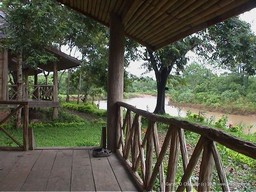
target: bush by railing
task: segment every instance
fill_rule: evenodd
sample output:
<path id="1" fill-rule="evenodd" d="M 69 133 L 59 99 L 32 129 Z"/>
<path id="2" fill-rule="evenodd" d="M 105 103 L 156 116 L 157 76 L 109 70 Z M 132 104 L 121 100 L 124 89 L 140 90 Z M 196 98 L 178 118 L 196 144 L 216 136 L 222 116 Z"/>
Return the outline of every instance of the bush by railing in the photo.
<path id="1" fill-rule="evenodd" d="M 83 112 L 93 114 L 97 116 L 104 117 L 106 117 L 106 110 L 98 109 L 96 105 L 88 103 L 83 103 L 79 104 L 70 102 L 66 102 L 61 104 L 63 108 L 64 108 L 77 111 L 79 112 Z"/>

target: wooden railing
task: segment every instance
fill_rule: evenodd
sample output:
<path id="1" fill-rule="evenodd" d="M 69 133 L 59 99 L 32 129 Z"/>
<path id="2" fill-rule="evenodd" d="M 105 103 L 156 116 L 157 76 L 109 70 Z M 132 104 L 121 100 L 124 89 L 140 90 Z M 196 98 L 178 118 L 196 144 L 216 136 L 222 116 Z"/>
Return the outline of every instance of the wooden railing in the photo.
<path id="1" fill-rule="evenodd" d="M 10 150 L 12 149 L 16 150 L 19 149 L 24 150 L 28 150 L 30 145 L 29 136 L 28 121 L 29 123 L 29 107 L 28 102 L 18 101 L 0 101 L 0 106 L 3 110 L 4 108 L 4 113 L 1 113 L 0 126 L 0 132 L 1 132 L 11 140 L 9 141 L 11 141 L 16 144 L 17 147 L 1 146 L 0 145 L 0 149 L 6 149 Z M 23 141 L 21 142 L 10 134 L 8 130 L 4 128 L 4 124 L 13 117 L 15 117 L 16 113 L 19 110 L 23 110 L 22 127 L 22 135 Z"/>
<path id="2" fill-rule="evenodd" d="M 249 142 L 246 142 L 233 137 L 219 130 L 214 129 L 194 124 L 181 120 L 159 116 L 136 108 L 123 102 L 117 102 L 119 115 L 117 122 L 117 149 L 117 154 L 123 159 L 126 166 L 136 180 L 141 190 L 152 191 L 150 190 L 163 191 L 193 191 L 193 189 L 200 191 L 211 191 L 213 187 L 213 170 L 218 173 L 216 177 L 219 183 L 219 190 L 226 191 L 230 190 L 228 182 L 218 150 L 217 146 L 225 147 L 244 155 L 252 158 L 254 162 L 256 158 L 256 145 Z M 193 145 L 186 143 L 191 141 L 184 136 L 188 133 L 194 134 L 199 137 L 197 143 Z M 191 179 L 192 174 L 196 174 L 197 181 Z M 215 169 L 212 168 L 215 163 Z"/>
<path id="3" fill-rule="evenodd" d="M 53 86 L 51 85 L 34 85 L 32 90 L 30 94 L 29 89 L 30 88 L 26 88 L 23 84 L 23 90 L 24 100 L 30 99 L 35 100 L 42 100 L 53 101 Z M 8 85 L 8 94 L 7 98 L 11 101 L 16 100 L 17 96 L 17 85 Z"/>
<path id="4" fill-rule="evenodd" d="M 8 90 L 7 94 L 9 94 L 7 96 L 8 100 L 13 101 L 11 100 L 16 100 L 17 98 L 17 85 L 8 85 L 8 89 L 6 90 Z M 25 88 L 22 84 L 22 88 L 23 96 L 25 92 Z"/>
<path id="5" fill-rule="evenodd" d="M 39 100 L 47 100 L 52 101 L 53 99 L 53 86 L 49 85 L 35 85 L 34 88 L 34 90 L 32 94 L 32 99 Z"/>

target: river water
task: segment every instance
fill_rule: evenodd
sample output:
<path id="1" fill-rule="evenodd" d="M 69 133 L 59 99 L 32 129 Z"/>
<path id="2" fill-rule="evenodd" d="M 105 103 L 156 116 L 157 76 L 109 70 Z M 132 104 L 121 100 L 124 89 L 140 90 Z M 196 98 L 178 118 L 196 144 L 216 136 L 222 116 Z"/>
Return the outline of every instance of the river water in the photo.
<path id="1" fill-rule="evenodd" d="M 245 134 L 246 133 L 255 133 L 256 131 L 256 115 L 239 115 L 227 114 L 218 112 L 214 112 L 204 111 L 201 108 L 200 110 L 195 108 L 183 107 L 177 107 L 169 105 L 168 104 L 168 100 L 167 97 L 165 102 L 166 104 L 165 109 L 166 113 L 170 114 L 172 116 L 181 117 L 185 117 L 188 110 L 189 111 L 196 114 L 200 113 L 198 112 L 203 113 L 204 117 L 209 119 L 211 118 L 215 121 L 219 119 L 224 115 L 226 115 L 228 119 L 228 120 L 227 124 L 238 125 L 243 125 Z M 156 104 L 156 97 L 148 95 L 129 99 L 124 99 L 124 103 L 125 102 L 140 109 L 146 110 L 150 112 L 153 112 L 155 108 Z M 103 109 L 107 109 L 107 105 L 106 101 L 100 101 L 99 104 L 99 108 Z"/>

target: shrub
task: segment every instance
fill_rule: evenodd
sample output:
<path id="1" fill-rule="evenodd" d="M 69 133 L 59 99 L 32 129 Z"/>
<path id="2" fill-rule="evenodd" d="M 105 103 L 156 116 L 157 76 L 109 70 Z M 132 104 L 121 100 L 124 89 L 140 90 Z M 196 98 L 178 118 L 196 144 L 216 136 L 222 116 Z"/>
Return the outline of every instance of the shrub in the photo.
<path id="1" fill-rule="evenodd" d="M 77 111 L 87 113 L 93 114 L 97 116 L 104 117 L 106 117 L 106 110 L 98 109 L 96 105 L 95 104 L 87 103 L 78 104 L 74 103 L 63 103 L 62 106 L 64 108 Z"/>

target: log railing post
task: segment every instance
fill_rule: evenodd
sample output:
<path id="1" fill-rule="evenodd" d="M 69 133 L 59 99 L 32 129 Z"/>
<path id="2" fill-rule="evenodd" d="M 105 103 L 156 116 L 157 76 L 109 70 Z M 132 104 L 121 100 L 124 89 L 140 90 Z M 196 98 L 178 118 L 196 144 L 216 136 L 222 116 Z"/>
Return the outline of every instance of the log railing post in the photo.
<path id="1" fill-rule="evenodd" d="M 186 169 L 188 164 L 188 154 L 186 144 L 186 140 L 185 136 L 184 131 L 183 129 L 179 129 L 178 132 L 179 134 L 180 148 L 182 158 L 183 168 L 184 173 Z M 191 179 L 188 179 L 188 181 L 186 185 L 186 190 L 188 191 L 192 191 L 192 188 Z"/>
<path id="2" fill-rule="evenodd" d="M 209 140 L 209 142 L 208 140 L 204 146 L 202 160 L 201 162 L 199 176 L 198 191 L 203 191 L 201 192 L 207 191 L 211 191 L 212 181 L 212 173 L 213 163 L 212 146 L 213 142 Z"/>
<path id="3" fill-rule="evenodd" d="M 175 128 L 173 128 L 172 132 L 171 143 L 169 155 L 169 159 L 167 172 L 166 185 L 166 191 L 174 191 L 175 189 L 175 180 L 177 164 L 178 157 L 179 139 L 178 134 L 178 130 Z"/>

